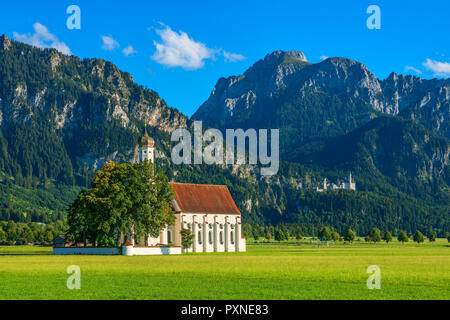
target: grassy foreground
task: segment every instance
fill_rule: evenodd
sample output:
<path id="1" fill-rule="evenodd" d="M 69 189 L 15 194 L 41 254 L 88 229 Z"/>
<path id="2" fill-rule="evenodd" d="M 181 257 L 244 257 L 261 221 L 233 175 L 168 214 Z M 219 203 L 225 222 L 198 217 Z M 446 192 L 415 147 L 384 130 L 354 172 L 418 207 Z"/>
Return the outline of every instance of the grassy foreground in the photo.
<path id="1" fill-rule="evenodd" d="M 308 244 L 280 244 L 248 245 L 247 253 L 228 253 L 184 254 L 180 256 L 147 256 L 135 257 L 113 256 L 51 256 L 51 248 L 35 247 L 0 247 L 0 299 L 446 299 L 450 299 L 450 247 L 444 238 L 433 244 L 427 243 L 419 245 L 411 243 L 372 244 L 360 243 L 349 245 L 338 244 L 327 247 Z M 378 265 L 381 270 L 381 290 L 367 290 L 366 283 L 368 276 L 366 270 L 369 265 Z M 81 269 L 81 290 L 68 290 L 66 284 L 69 275 L 65 272 L 69 265 L 78 265 Z"/>

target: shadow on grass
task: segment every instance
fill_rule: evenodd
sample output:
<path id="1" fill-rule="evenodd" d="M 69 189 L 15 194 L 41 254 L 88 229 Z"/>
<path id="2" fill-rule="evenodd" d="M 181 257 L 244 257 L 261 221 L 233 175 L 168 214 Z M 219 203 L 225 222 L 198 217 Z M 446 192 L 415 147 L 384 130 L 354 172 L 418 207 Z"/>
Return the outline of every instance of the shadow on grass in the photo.
<path id="1" fill-rule="evenodd" d="M 0 251 L 0 256 L 33 256 L 48 255 L 52 255 L 52 252 L 43 251 L 39 252 L 34 251 L 26 252 L 28 251 L 22 252 L 6 251 L 2 251 L 1 253 Z"/>
<path id="2" fill-rule="evenodd" d="M 52 252 L 53 253 L 51 249 L 53 247 L 43 246 L 11 246 L 4 245 L 0 246 L 0 256 L 25 256 L 48 255 L 52 255 Z"/>

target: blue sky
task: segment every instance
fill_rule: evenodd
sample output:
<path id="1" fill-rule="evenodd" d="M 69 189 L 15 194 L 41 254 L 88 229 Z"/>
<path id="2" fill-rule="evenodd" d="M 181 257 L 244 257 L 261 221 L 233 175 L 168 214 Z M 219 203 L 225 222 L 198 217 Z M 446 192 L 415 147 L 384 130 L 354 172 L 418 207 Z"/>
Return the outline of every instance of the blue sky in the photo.
<path id="1" fill-rule="evenodd" d="M 376 0 L 326 1 L 266 1 L 262 0 L 196 1 L 148 1 L 130 0 L 126 1 L 70 0 L 29 2 L 16 0 L 0 3 L 0 34 L 6 34 L 11 38 L 29 42 L 39 46 L 52 46 L 81 57 L 102 58 L 113 62 L 121 69 L 130 73 L 136 82 L 157 91 L 166 102 L 189 116 L 205 101 L 219 78 L 242 74 L 247 68 L 267 54 L 276 50 L 301 50 L 310 62 L 319 62 L 325 57 L 339 56 L 354 59 L 363 63 L 380 79 L 386 78 L 392 71 L 417 75 L 425 78 L 450 77 L 450 4 L 449 0 L 421 1 L 380 1 Z M 375 4 L 381 8 L 381 30 L 369 30 L 366 25 L 368 6 Z M 81 30 L 69 30 L 65 24 L 69 15 L 65 12 L 69 5 L 77 5 L 81 10 Z"/>

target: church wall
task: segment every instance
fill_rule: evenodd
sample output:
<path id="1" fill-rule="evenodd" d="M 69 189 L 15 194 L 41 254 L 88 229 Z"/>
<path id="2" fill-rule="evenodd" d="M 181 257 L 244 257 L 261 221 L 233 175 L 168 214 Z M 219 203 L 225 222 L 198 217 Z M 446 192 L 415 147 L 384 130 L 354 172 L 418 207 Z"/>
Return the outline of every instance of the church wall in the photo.
<path id="1" fill-rule="evenodd" d="M 156 246 L 156 245 L 161 243 L 159 235 L 158 237 L 153 237 L 149 236 L 148 239 L 148 245 L 151 246 Z"/>
<path id="2" fill-rule="evenodd" d="M 205 215 L 190 213 L 181 213 L 179 228 L 189 228 L 190 228 L 192 233 L 195 235 L 194 242 L 191 248 L 186 251 L 190 252 L 226 252 L 245 251 L 245 246 L 242 246 L 241 233 L 240 215 L 210 214 Z M 210 241 L 210 233 L 212 240 L 212 244 Z M 179 233 L 179 229 L 175 231 Z"/>
<path id="3" fill-rule="evenodd" d="M 241 219 L 240 215 L 211 214 L 177 213 L 174 225 L 163 229 L 158 237 L 148 237 L 148 246 L 165 245 L 171 243 L 175 246 L 181 246 L 181 237 L 180 232 L 181 228 L 189 228 L 194 235 L 194 239 L 192 247 L 186 251 L 191 252 L 227 252 L 246 251 L 245 240 L 241 236 Z M 143 239 L 138 245 L 144 246 Z"/>

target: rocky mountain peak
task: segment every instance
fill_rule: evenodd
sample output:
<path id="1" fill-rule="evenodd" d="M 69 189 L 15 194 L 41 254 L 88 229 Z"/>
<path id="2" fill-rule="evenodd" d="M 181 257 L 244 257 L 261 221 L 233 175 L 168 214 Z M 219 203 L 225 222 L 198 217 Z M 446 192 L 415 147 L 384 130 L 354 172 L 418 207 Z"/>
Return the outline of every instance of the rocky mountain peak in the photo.
<path id="1" fill-rule="evenodd" d="M 306 57 L 302 52 L 298 51 L 284 51 L 278 50 L 266 55 L 264 59 L 258 61 L 247 70 L 244 74 L 245 75 L 259 74 L 263 73 L 267 75 L 269 73 L 278 72 L 282 69 L 295 69 L 296 65 L 302 67 L 307 61 Z"/>
<path id="2" fill-rule="evenodd" d="M 278 63 L 278 64 L 287 62 L 286 60 L 295 62 L 296 59 L 300 62 L 307 62 L 306 56 L 302 53 L 303 52 L 292 50 L 294 51 L 286 51 L 278 50 L 266 55 L 264 59 L 265 62 L 273 62 Z"/>
<path id="3" fill-rule="evenodd" d="M 396 72 L 392 72 L 388 77 L 387 80 L 395 82 L 398 80 L 398 74 Z"/>

